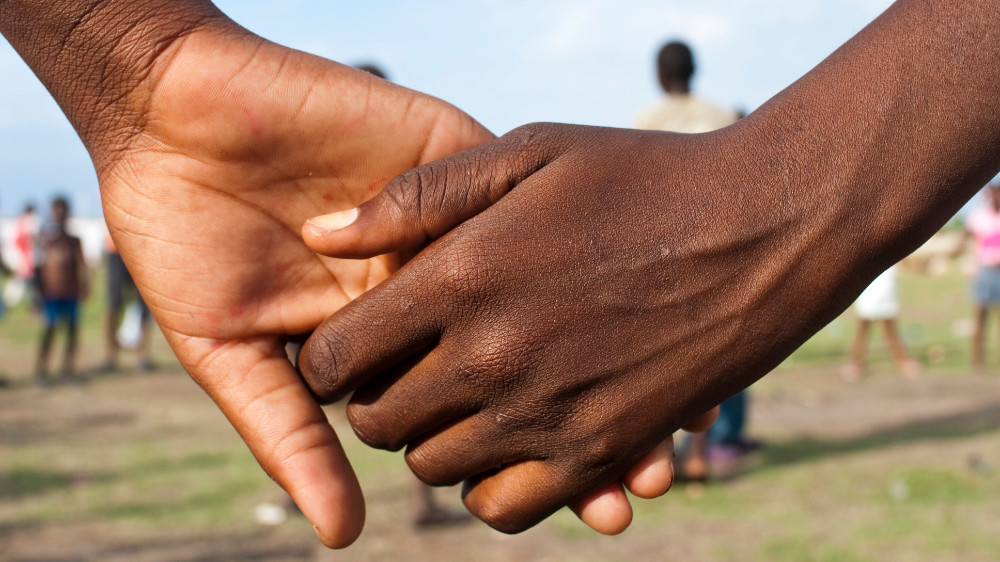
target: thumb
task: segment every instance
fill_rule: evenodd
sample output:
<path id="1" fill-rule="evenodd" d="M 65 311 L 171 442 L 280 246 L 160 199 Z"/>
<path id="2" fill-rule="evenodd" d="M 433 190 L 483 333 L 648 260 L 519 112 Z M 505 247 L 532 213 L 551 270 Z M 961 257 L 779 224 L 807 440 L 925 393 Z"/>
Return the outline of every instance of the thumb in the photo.
<path id="1" fill-rule="evenodd" d="M 356 208 L 312 218 L 305 223 L 302 230 L 303 239 L 311 250 L 327 256 L 343 258 L 367 258 L 386 253 L 419 249 L 443 235 L 456 226 L 486 209 L 527 178 L 553 160 L 560 151 L 556 135 L 548 134 L 552 126 L 547 124 L 535 124 L 521 127 L 491 142 L 429 163 L 404 173 L 394 179 L 374 198 Z"/>

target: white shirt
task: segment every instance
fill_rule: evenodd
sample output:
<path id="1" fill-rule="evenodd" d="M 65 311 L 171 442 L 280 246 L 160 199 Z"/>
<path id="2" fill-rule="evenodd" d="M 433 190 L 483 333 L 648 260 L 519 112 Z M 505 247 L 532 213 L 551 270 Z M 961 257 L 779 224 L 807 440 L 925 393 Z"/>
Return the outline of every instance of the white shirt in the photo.
<path id="1" fill-rule="evenodd" d="M 640 129 L 666 131 L 684 133 L 704 133 L 725 127 L 737 121 L 740 116 L 734 111 L 722 108 L 706 100 L 690 94 L 668 94 L 657 103 L 644 109 L 635 119 L 635 128 Z"/>

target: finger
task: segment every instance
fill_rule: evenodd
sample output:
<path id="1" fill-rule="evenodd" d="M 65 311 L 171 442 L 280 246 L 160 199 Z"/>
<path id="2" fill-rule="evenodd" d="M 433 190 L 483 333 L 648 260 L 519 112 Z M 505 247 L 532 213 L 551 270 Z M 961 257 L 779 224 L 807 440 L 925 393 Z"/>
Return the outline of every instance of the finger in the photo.
<path id="1" fill-rule="evenodd" d="M 714 424 L 718 417 L 720 409 L 721 407 L 717 406 L 697 417 L 683 427 L 684 430 L 693 433 L 698 433 L 706 431 Z"/>
<path id="2" fill-rule="evenodd" d="M 190 374 L 210 395 L 242 437 L 264 470 L 285 489 L 312 524 L 323 543 L 332 548 L 345 548 L 358 537 L 364 524 L 365 512 L 361 489 L 341 446 L 325 415 L 293 369 L 285 354 L 283 343 L 274 337 L 233 342 L 188 337 L 168 330 L 164 331 Z"/>
<path id="3" fill-rule="evenodd" d="M 469 511 L 495 529 L 507 533 L 521 532 L 536 524 L 562 507 L 578 501 L 579 490 L 593 487 L 593 482 L 582 481 L 579 474 L 561 469 L 550 462 L 534 460 L 508 465 L 497 471 L 466 480 L 463 489 L 463 501 Z"/>
<path id="4" fill-rule="evenodd" d="M 443 428 L 438 432 L 410 445 L 406 453 L 406 461 L 413 473 L 423 482 L 436 486 L 450 486 L 484 473 L 495 471 L 501 467 L 521 461 L 526 454 L 523 443 L 510 443 L 511 435 L 498 427 L 498 423 L 480 415 L 465 418 Z M 521 441 L 517 436 L 513 436 L 514 440 Z"/>
<path id="5" fill-rule="evenodd" d="M 546 125 L 529 125 L 515 130 L 492 142 L 441 159 L 409 171 L 394 179 L 376 196 L 359 207 L 310 219 L 303 225 L 302 234 L 307 245 L 314 251 L 324 255 L 343 258 L 366 258 L 395 251 L 414 250 L 441 236 L 457 225 L 483 211 L 548 162 L 557 152 L 556 144 L 544 142 L 547 129 Z"/>
<path id="6" fill-rule="evenodd" d="M 626 473 L 622 481 L 626 488 L 635 495 L 641 498 L 650 499 L 661 496 L 669 490 L 672 484 L 674 476 L 673 464 L 674 448 L 673 438 L 670 437 L 655 447 Z"/>
<path id="7" fill-rule="evenodd" d="M 320 325 L 303 345 L 298 362 L 299 371 L 313 393 L 323 402 L 335 401 L 377 376 L 390 373 L 411 358 L 430 349 L 440 335 L 435 321 L 438 311 L 429 300 L 429 288 L 434 284 L 412 268 L 407 268 L 342 308 Z M 396 295 L 409 295 L 404 300 Z"/>
<path id="8" fill-rule="evenodd" d="M 621 533 L 630 525 L 633 514 L 630 503 L 620 483 L 613 483 L 569 505 L 570 509 L 586 524 L 599 533 L 606 535 L 616 535 Z"/>
<path id="9" fill-rule="evenodd" d="M 370 446 L 390 450 L 398 450 L 426 434 L 434 432 L 474 413 L 480 408 L 480 398 L 465 383 L 469 376 L 459 376 L 456 369 L 450 368 L 443 360 L 440 346 L 429 353 L 407 362 L 393 373 L 381 376 L 356 391 L 352 397 L 347 409 L 348 420 L 360 439 Z"/>

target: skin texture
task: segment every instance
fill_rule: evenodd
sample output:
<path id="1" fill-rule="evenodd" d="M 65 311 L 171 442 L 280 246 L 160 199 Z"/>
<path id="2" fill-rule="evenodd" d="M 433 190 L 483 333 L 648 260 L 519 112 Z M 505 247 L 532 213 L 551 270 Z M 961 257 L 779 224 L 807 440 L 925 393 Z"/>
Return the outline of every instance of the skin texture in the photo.
<path id="1" fill-rule="evenodd" d="M 48 86 L 84 140 L 97 168 L 106 218 L 114 240 L 167 339 L 192 377 L 211 395 L 247 443 L 265 470 L 290 492 L 328 546 L 346 546 L 359 535 L 365 517 L 361 491 L 327 419 L 283 353 L 287 336 L 310 331 L 327 315 L 387 276 L 398 263 L 392 255 L 356 263 L 319 258 L 305 248 L 298 233 L 303 221 L 320 209 L 332 211 L 357 205 L 377 192 L 391 177 L 411 167 L 493 138 L 480 125 L 447 103 L 389 84 L 344 66 L 271 44 L 241 29 L 203 2 L 32 3 L 8 1 L 0 6 L 0 29 Z"/>
<path id="2" fill-rule="evenodd" d="M 496 528 L 513 532 L 530 527 L 559 507 L 620 478 L 653 445 L 696 414 L 756 381 L 847 306 L 876 275 L 927 239 L 997 170 L 1000 147 L 1000 43 L 991 40 L 1000 2 L 900 1 L 817 68 L 748 117 L 727 129 L 698 136 L 547 124 L 528 125 L 486 145 L 405 173 L 359 211 L 352 225 L 333 231 L 317 219 L 302 231 L 311 247 L 330 256 L 361 258 L 395 248 L 429 246 L 391 278 L 334 314 L 305 344 L 299 366 L 319 397 L 331 401 L 354 391 L 347 413 L 357 433 L 373 447 L 406 448 L 407 463 L 424 481 L 441 485 L 465 481 L 467 508 Z"/>
<path id="3" fill-rule="evenodd" d="M 318 259 L 305 249 L 296 231 L 314 208 L 338 209 L 355 204 L 375 193 L 390 176 L 415 164 L 485 140 L 489 135 L 459 111 L 439 102 L 358 74 L 349 69 L 249 37 L 210 32 L 189 36 L 167 57 L 151 100 L 149 125 L 136 138 L 124 157 L 100 175 L 105 211 L 112 233 L 140 289 L 182 364 L 223 410 L 268 473 L 288 490 L 329 546 L 346 546 L 359 534 L 364 517 L 360 490 L 329 423 L 283 353 L 287 336 L 312 330 L 325 312 L 333 311 L 386 277 L 398 263 L 392 255 L 354 263 Z M 413 133 L 389 139 L 395 129 Z"/>
<path id="4" fill-rule="evenodd" d="M 388 276 L 400 263 L 394 254 L 350 261 L 318 257 L 304 246 L 298 232 L 305 219 L 318 213 L 351 208 L 373 196 L 393 177 L 408 169 L 494 138 L 470 117 L 448 104 L 344 66 L 270 43 L 235 25 L 206 1 L 49 2 L 8 0 L 0 4 L 0 29 L 51 91 L 86 144 L 98 172 L 105 215 L 113 237 L 140 290 L 183 366 L 216 402 L 246 442 L 264 469 L 291 494 L 327 546 L 344 547 L 356 539 L 364 523 L 364 503 L 358 483 L 324 414 L 285 356 L 285 341 L 315 328 L 325 317 Z M 586 523 L 608 534 L 622 531 L 632 515 L 617 481 L 572 505 Z M 653 449 L 623 482 L 642 498 L 664 494 L 672 479 L 670 440 Z"/>

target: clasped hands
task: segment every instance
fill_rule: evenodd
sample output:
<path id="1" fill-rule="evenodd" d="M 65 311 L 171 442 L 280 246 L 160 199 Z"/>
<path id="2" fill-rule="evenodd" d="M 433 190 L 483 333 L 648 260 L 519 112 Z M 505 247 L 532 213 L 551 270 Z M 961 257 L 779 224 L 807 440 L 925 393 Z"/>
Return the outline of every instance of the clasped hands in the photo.
<path id="1" fill-rule="evenodd" d="M 736 389 L 690 373 L 727 368 L 723 344 L 707 347 L 699 339 L 733 342 L 731 327 L 700 313 L 707 300 L 678 281 L 695 274 L 706 248 L 684 242 L 703 215 L 689 213 L 692 193 L 671 194 L 662 181 L 671 174 L 702 174 L 686 160 L 703 148 L 672 135 L 561 126 L 526 127 L 489 144 L 493 135 L 449 104 L 317 57 L 287 49 L 244 32 L 208 28 L 189 33 L 158 57 L 148 76 L 145 118 L 111 147 L 91 142 L 109 227 L 147 302 L 183 366 L 221 408 L 265 470 L 291 494 L 327 546 L 347 546 L 359 535 L 365 517 L 361 489 L 316 397 L 328 402 L 355 391 L 347 412 L 361 439 L 375 446 L 407 449 L 406 460 L 419 477 L 433 484 L 465 483 L 465 503 L 473 513 L 502 531 L 521 531 L 566 504 L 595 529 L 612 534 L 626 528 L 632 515 L 621 483 L 643 498 L 665 493 L 672 476 L 670 434 L 677 428 L 705 429 L 713 414 L 699 416 Z M 301 377 L 284 354 L 287 338 L 316 329 L 302 352 Z M 351 227 L 332 231 L 328 220 L 305 223 L 315 215 L 358 208 L 362 209 Z M 409 254 L 431 244 L 393 276 L 401 251 Z M 361 206 L 403 171 L 379 197 Z M 442 162 L 441 157 L 481 145 Z"/>
<path id="2" fill-rule="evenodd" d="M 365 519 L 362 492 L 320 403 L 354 393 L 347 411 L 356 431 L 368 444 L 407 449 L 406 460 L 420 477 L 432 483 L 466 482 L 465 501 L 472 512 L 503 531 L 520 531 L 566 503 L 602 533 L 621 531 L 631 516 L 621 483 L 643 498 L 664 492 L 670 481 L 670 433 L 686 424 L 704 428 L 712 407 L 765 374 L 847 306 L 873 277 L 924 241 L 997 171 L 996 46 L 990 35 L 998 4 L 901 1 L 811 72 L 732 127 L 698 136 L 557 125 L 528 125 L 498 139 L 452 105 L 332 62 L 275 45 L 238 26 L 207 0 L 0 2 L 0 29 L 50 91 L 80 135 L 95 164 L 108 227 L 137 285 L 183 366 L 221 408 L 265 470 L 290 493 L 328 547 L 346 546 L 358 537 Z M 284 353 L 289 339 L 310 333 L 298 372 Z"/>

